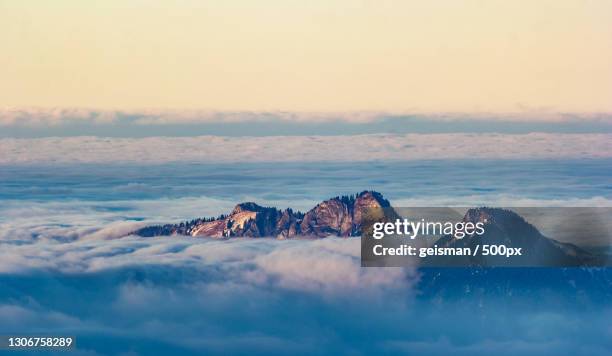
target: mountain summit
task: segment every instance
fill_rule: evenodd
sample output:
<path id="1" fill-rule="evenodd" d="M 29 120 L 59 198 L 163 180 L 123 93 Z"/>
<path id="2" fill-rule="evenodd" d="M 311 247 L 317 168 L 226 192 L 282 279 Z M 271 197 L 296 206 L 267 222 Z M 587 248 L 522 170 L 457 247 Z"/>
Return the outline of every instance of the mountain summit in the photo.
<path id="1" fill-rule="evenodd" d="M 373 191 L 364 191 L 358 194 L 347 196 L 338 196 L 322 202 L 304 214 L 300 212 L 295 212 L 289 208 L 283 211 L 269 207 L 264 207 L 252 202 L 247 202 L 236 205 L 230 214 L 211 219 L 203 218 L 177 224 L 171 224 L 145 227 L 133 233 L 137 235 L 149 237 L 175 234 L 216 238 L 233 237 L 266 237 L 289 238 L 301 236 L 323 237 L 330 236 L 358 236 L 368 214 L 374 210 L 388 212 L 393 211 L 389 203 L 380 193 Z"/>
<path id="2" fill-rule="evenodd" d="M 501 245 L 511 248 L 522 248 L 522 255 L 510 258 L 498 255 L 494 256 L 454 256 L 454 258 L 432 258 L 428 262 L 439 266 L 452 265 L 469 266 L 573 266 L 596 265 L 604 263 L 600 258 L 571 243 L 565 243 L 546 237 L 535 227 L 518 214 L 507 209 L 483 207 L 468 209 L 462 221 L 476 223 L 481 222 L 485 224 L 484 234 L 480 236 L 467 236 L 462 239 L 456 239 L 451 236 L 444 236 L 436 242 L 436 246 L 457 248 L 468 247 L 473 249 L 478 245 Z"/>

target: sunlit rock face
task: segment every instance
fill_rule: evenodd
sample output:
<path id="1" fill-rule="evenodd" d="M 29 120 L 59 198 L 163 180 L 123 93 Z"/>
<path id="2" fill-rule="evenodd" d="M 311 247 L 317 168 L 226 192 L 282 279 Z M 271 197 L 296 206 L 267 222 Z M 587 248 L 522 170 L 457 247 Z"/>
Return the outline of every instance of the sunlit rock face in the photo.
<path id="1" fill-rule="evenodd" d="M 379 193 L 372 191 L 365 191 L 353 197 L 338 197 L 322 202 L 308 212 L 305 216 L 301 224 L 302 231 L 306 234 L 318 236 L 334 235 L 343 236 L 354 236 L 359 234 L 362 226 L 364 215 L 369 211 L 376 209 L 386 208 L 390 207 L 389 202 Z"/>

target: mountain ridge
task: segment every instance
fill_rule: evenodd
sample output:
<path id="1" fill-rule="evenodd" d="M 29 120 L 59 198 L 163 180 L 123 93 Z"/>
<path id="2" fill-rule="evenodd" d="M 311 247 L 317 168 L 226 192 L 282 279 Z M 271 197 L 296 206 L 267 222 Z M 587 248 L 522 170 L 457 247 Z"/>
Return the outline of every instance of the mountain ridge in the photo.
<path id="1" fill-rule="evenodd" d="M 290 208 L 282 210 L 272 207 L 264 207 L 253 202 L 246 202 L 237 204 L 230 214 L 220 216 L 216 218 L 202 218 L 176 224 L 157 225 L 149 226 L 136 230 L 133 234 L 145 237 L 173 235 L 187 235 L 195 237 L 227 238 L 234 237 L 265 237 L 288 238 L 305 236 L 316 237 L 338 236 L 347 237 L 360 235 L 364 220 L 369 212 L 376 210 L 396 215 L 388 200 L 376 191 L 366 190 L 354 195 L 337 196 L 320 203 L 305 213 L 294 211 Z"/>
<path id="2" fill-rule="evenodd" d="M 272 237 L 279 239 L 302 238 L 302 237 L 323 238 L 330 236 L 346 237 L 367 235 L 373 222 L 400 219 L 399 215 L 383 195 L 375 191 L 367 190 L 354 195 L 337 196 L 321 202 L 305 213 L 289 208 L 282 210 L 272 207 L 265 207 L 253 202 L 238 203 L 228 215 L 221 215 L 216 218 L 201 218 L 174 224 L 148 226 L 136 230 L 132 234 L 144 237 L 182 235 L 223 239 L 239 237 L 255 238 Z M 481 207 L 468 209 L 461 221 L 474 223 L 485 222 L 485 235 L 466 236 L 460 240 L 449 235 L 439 237 L 434 244 L 439 247 L 462 248 L 467 247 L 473 249 L 478 245 L 486 244 L 510 247 L 521 247 L 525 253 L 508 260 L 506 256 L 474 256 L 432 257 L 425 262 L 423 266 L 573 266 L 596 265 L 605 264 L 605 258 L 591 253 L 573 244 L 558 241 L 542 235 L 537 228 L 513 211 L 499 208 Z M 377 240 L 366 239 L 366 245 Z"/>
<path id="3" fill-rule="evenodd" d="M 330 236 L 348 237 L 366 235 L 370 232 L 373 223 L 379 221 L 392 221 L 401 217 L 382 194 L 370 189 L 354 195 L 337 196 L 321 202 L 305 213 L 289 208 L 282 210 L 272 207 L 265 207 L 253 202 L 238 203 L 228 215 L 221 215 L 216 218 L 201 218 L 174 224 L 156 225 L 144 227 L 131 233 L 143 237 L 182 235 L 223 239 L 239 237 L 255 238 L 270 237 L 285 239 L 305 237 L 322 238 Z M 558 241 L 545 236 L 522 216 L 511 210 L 487 207 L 468 208 L 461 221 L 474 223 L 483 222 L 485 226 L 484 235 L 468 235 L 461 239 L 448 235 L 439 237 L 432 245 L 444 248 L 469 248 L 474 251 L 476 246 L 485 244 L 509 247 L 522 248 L 523 253 L 508 259 L 505 255 L 473 256 L 434 256 L 423 262 L 422 266 L 472 266 L 476 267 L 497 266 L 570 266 L 603 265 L 607 264 L 605 256 L 595 255 L 574 244 Z M 362 241 L 362 259 L 364 251 L 370 251 L 371 245 L 378 240 L 366 239 Z"/>

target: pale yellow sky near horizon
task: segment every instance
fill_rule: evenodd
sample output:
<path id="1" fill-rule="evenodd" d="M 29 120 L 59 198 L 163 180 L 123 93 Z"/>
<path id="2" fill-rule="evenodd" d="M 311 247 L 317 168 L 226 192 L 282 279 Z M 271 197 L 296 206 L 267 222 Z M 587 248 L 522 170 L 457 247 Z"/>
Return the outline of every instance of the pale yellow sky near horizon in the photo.
<path id="1" fill-rule="evenodd" d="M 304 1 L 153 1 L 117 0 L 96 1 L 60 0 L 54 1 L 0 0 L 0 107 L 84 107 L 106 109 L 165 108 L 178 109 L 333 111 L 375 110 L 425 112 L 505 112 L 530 109 L 575 112 L 612 112 L 612 1 L 492 1 L 324 1 L 320 0 Z"/>

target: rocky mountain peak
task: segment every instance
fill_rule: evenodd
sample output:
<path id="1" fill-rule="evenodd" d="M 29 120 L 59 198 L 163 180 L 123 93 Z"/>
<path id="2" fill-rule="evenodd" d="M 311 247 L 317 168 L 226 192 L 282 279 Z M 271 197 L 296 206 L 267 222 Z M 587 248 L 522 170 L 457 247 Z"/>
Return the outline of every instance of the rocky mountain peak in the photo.
<path id="1" fill-rule="evenodd" d="M 436 245 L 442 247 L 469 247 L 473 248 L 477 245 L 491 245 L 504 246 L 508 248 L 522 248 L 522 254 L 509 259 L 505 256 L 495 255 L 458 258 L 451 259 L 448 263 L 464 266 L 468 265 L 485 266 L 495 265 L 514 266 L 578 266 L 586 264 L 594 259 L 593 255 L 573 244 L 559 242 L 542 235 L 539 230 L 514 211 L 498 208 L 481 207 L 467 210 L 462 222 L 485 223 L 484 234 L 464 237 L 463 239 L 456 239 L 451 236 L 444 236 L 437 241 Z M 429 262 L 440 265 L 440 260 L 433 259 Z"/>
<path id="2" fill-rule="evenodd" d="M 387 208 L 391 206 L 388 200 L 383 197 L 383 195 L 378 192 L 374 191 L 363 191 L 357 195 L 356 199 L 356 203 L 363 204 L 368 204 L 371 206 L 375 206 L 385 208 Z"/>
<path id="3" fill-rule="evenodd" d="M 539 231 L 521 216 L 515 212 L 510 210 L 499 208 L 479 207 L 481 208 L 472 208 L 467 211 L 463 219 L 464 222 L 471 222 L 475 223 L 482 222 L 487 226 L 487 230 L 492 231 L 506 232 L 511 231 L 516 232 L 520 231 L 521 235 L 535 236 L 539 235 Z"/>
<path id="4" fill-rule="evenodd" d="M 235 206 L 230 215 L 236 214 L 244 212 L 262 212 L 266 210 L 273 209 L 275 208 L 267 208 L 259 205 L 253 202 L 243 202 L 245 203 L 240 203 Z"/>

